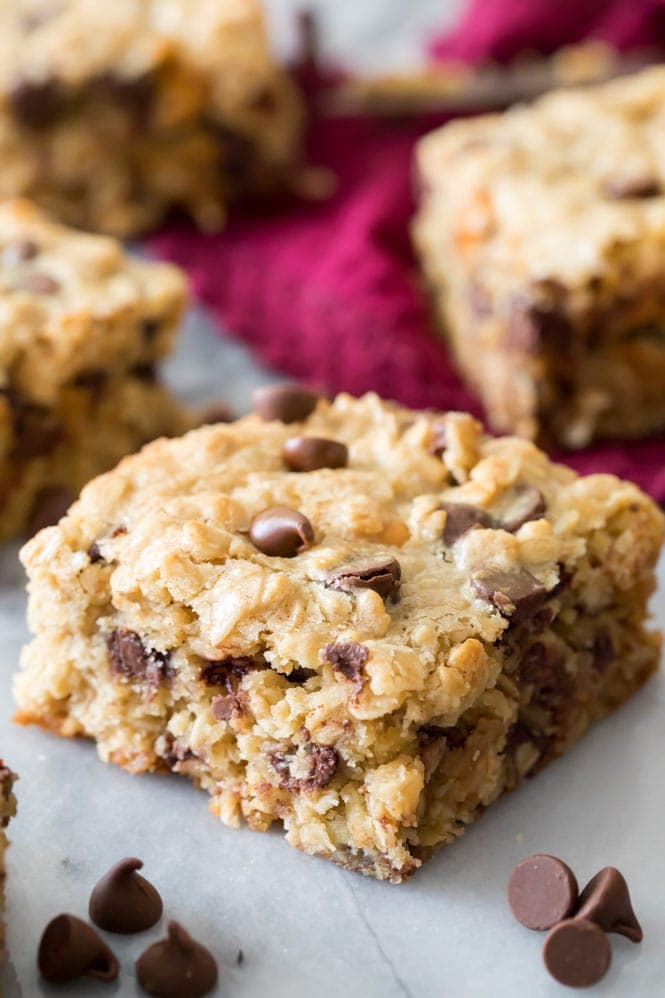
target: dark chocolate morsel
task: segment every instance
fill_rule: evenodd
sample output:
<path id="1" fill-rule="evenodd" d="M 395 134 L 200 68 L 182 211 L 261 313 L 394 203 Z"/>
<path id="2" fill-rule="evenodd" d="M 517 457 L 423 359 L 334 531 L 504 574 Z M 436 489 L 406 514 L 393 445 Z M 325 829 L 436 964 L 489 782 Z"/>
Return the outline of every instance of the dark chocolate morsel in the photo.
<path id="1" fill-rule="evenodd" d="M 92 892 L 89 903 L 89 914 L 92 921 L 99 927 L 109 932 L 128 934 L 145 931 L 155 925 L 161 917 L 163 908 L 161 897 L 155 888 L 143 877 L 136 872 L 143 867 L 142 861 L 135 858 L 125 858 L 113 866 L 98 882 Z"/>
<path id="2" fill-rule="evenodd" d="M 557 923 L 570 916 L 574 909 L 578 895 L 578 886 L 574 874 L 563 861 L 553 856 L 544 854 L 535 854 L 520 862 L 510 876 L 507 887 L 508 902 L 514 916 L 521 924 L 530 929 L 541 931 L 549 929 Z"/>
<path id="3" fill-rule="evenodd" d="M 49 486 L 41 490 L 35 498 L 27 526 L 27 535 L 32 536 L 45 527 L 54 525 L 63 517 L 74 500 L 74 496 L 69 488 L 62 486 Z"/>
<path id="4" fill-rule="evenodd" d="M 33 240 L 27 239 L 16 239 L 6 244 L 3 248 L 1 254 L 2 265 L 8 267 L 13 267 L 34 258 L 38 253 L 38 246 Z"/>
<path id="5" fill-rule="evenodd" d="M 53 79 L 46 79 L 40 82 L 24 80 L 17 83 L 9 93 L 9 103 L 15 119 L 22 125 L 29 128 L 41 128 L 51 124 L 60 116 L 66 104 L 66 99 L 57 81 Z"/>
<path id="6" fill-rule="evenodd" d="M 88 556 L 92 564 L 95 564 L 99 562 L 104 561 L 104 559 L 97 541 L 93 541 L 88 548 L 87 551 Z"/>
<path id="7" fill-rule="evenodd" d="M 30 271 L 23 274 L 16 279 L 13 284 L 13 290 L 26 292 L 31 294 L 46 295 L 55 294 L 60 288 L 60 283 L 48 274 L 40 271 Z"/>
<path id="8" fill-rule="evenodd" d="M 627 883 L 623 876 L 615 867 L 605 867 L 590 880 L 580 895 L 575 917 L 593 922 L 606 932 L 618 933 L 637 943 L 643 940 L 643 932 L 634 912 Z"/>
<path id="9" fill-rule="evenodd" d="M 265 421 L 278 420 L 286 424 L 304 420 L 313 412 L 320 397 L 318 394 L 297 386 L 287 384 L 263 387 L 255 390 L 252 396 L 253 410 Z"/>
<path id="10" fill-rule="evenodd" d="M 273 506 L 259 513 L 252 521 L 249 532 L 250 539 L 256 548 L 266 555 L 274 557 L 293 557 L 311 547 L 314 541 L 314 532 L 310 521 L 299 511 L 283 506 Z"/>
<path id="11" fill-rule="evenodd" d="M 363 668 L 369 658 L 369 649 L 364 645 L 357 642 L 336 642 L 327 645 L 323 651 L 323 658 L 332 666 L 333 670 L 358 685 L 362 685 L 363 673 Z"/>
<path id="12" fill-rule="evenodd" d="M 117 979 L 119 967 L 117 959 L 95 930 L 87 923 L 69 914 L 62 914 L 53 919 L 46 927 L 40 942 L 38 954 L 38 964 L 39 970 L 44 979 L 53 983 L 65 983 L 84 975 L 91 976 L 109 982 Z"/>
<path id="13" fill-rule="evenodd" d="M 488 528 L 493 526 L 493 519 L 486 511 L 476 506 L 464 503 L 442 503 L 441 507 L 446 513 L 446 519 L 443 534 L 444 543 L 450 548 L 457 540 L 470 530 L 474 528 Z"/>
<path id="14" fill-rule="evenodd" d="M 327 573 L 326 580 L 327 587 L 349 593 L 359 589 L 372 589 L 384 599 L 398 600 L 401 583 L 401 568 L 399 563 L 396 559 L 389 556 L 381 557 L 374 558 L 360 559 L 331 570 Z"/>
<path id="15" fill-rule="evenodd" d="M 545 941 L 542 953 L 544 963 L 551 976 L 560 983 L 570 987 L 589 987 L 601 980 L 609 968 L 611 960 L 611 949 L 606 934 L 596 925 L 588 920 L 575 918 L 562 921 L 552 928 Z"/>
<path id="16" fill-rule="evenodd" d="M 136 972 L 139 983 L 145 992 L 157 998 L 198 998 L 209 993 L 216 985 L 218 974 L 216 961 L 207 949 L 193 939 L 179 923 L 172 921 L 168 924 L 168 937 L 150 946 L 136 961 Z"/>
<path id="17" fill-rule="evenodd" d="M 526 569 L 521 568 L 513 570 L 489 569 L 478 572 L 472 577 L 471 582 L 477 594 L 493 603 L 501 614 L 516 621 L 527 619 L 543 602 L 547 594 L 545 587 Z"/>
<path id="18" fill-rule="evenodd" d="M 657 177 L 645 174 L 630 176 L 617 176 L 608 178 L 603 185 L 603 191 L 606 196 L 612 199 L 643 199 L 655 197 L 663 193 L 662 185 Z"/>
<path id="19" fill-rule="evenodd" d="M 107 638 L 107 644 L 112 672 L 131 679 L 145 680 L 150 686 L 156 686 L 165 679 L 170 678 L 169 654 L 145 647 L 140 637 L 137 633 L 126 628 L 115 628 Z"/>
<path id="20" fill-rule="evenodd" d="M 333 469 L 346 467 L 348 460 L 348 449 L 343 443 L 329 439 L 313 437 L 293 437 L 286 441 L 282 449 L 282 456 L 285 462 L 291 470 L 299 472 L 308 472 L 324 468 Z"/>
<path id="21" fill-rule="evenodd" d="M 271 762 L 279 776 L 281 786 L 291 792 L 318 790 L 324 789 L 330 782 L 337 770 L 339 763 L 339 755 L 336 749 L 331 746 L 320 745 L 312 743 L 306 746 L 305 774 L 296 776 L 291 775 L 290 759 L 282 752 L 273 752 L 270 757 Z"/>
<path id="22" fill-rule="evenodd" d="M 542 517 L 546 509 L 545 499 L 541 491 L 534 486 L 526 485 L 518 485 L 511 491 L 508 501 L 501 518 L 500 525 L 503 529 L 509 532 L 515 532 L 525 523 Z"/>

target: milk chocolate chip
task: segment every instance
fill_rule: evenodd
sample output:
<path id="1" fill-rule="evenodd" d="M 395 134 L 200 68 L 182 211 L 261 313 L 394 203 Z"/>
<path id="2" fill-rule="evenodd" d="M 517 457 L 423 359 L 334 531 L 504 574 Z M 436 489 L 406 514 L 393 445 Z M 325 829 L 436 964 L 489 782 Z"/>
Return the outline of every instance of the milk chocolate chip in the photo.
<path id="1" fill-rule="evenodd" d="M 547 594 L 545 587 L 526 569 L 521 568 L 513 570 L 489 569 L 478 572 L 471 579 L 472 586 L 479 596 L 492 602 L 501 614 L 516 621 L 527 619 L 543 602 Z"/>
<path id="2" fill-rule="evenodd" d="M 470 530 L 476 528 L 487 528 L 493 525 L 492 517 L 484 510 L 473 505 L 462 503 L 442 503 L 441 507 L 446 513 L 446 519 L 443 534 L 444 543 L 450 548 L 457 540 Z"/>
<path id="3" fill-rule="evenodd" d="M 249 536 L 255 547 L 263 553 L 270 556 L 291 558 L 311 547 L 314 541 L 314 533 L 311 523 L 301 512 L 284 506 L 273 506 L 255 516 L 250 527 Z"/>
<path id="4" fill-rule="evenodd" d="M 624 935 L 633 942 L 641 942 L 643 937 L 642 929 L 634 913 L 626 880 L 618 870 L 612 867 L 605 867 L 589 881 L 581 893 L 575 917 L 593 922 L 606 932 L 612 932 Z"/>
<path id="5" fill-rule="evenodd" d="M 327 645 L 324 649 L 322 657 L 332 666 L 333 670 L 358 685 L 362 685 L 363 667 L 369 659 L 369 649 L 364 645 L 357 642 L 336 642 Z"/>
<path id="6" fill-rule="evenodd" d="M 501 518 L 500 527 L 509 532 L 516 532 L 523 524 L 542 517 L 546 509 L 545 499 L 541 491 L 534 486 L 526 485 L 519 485 L 514 488 L 510 494 L 507 505 Z"/>
<path id="7" fill-rule="evenodd" d="M 320 397 L 317 393 L 289 384 L 263 387 L 255 390 L 252 396 L 253 410 L 265 421 L 278 420 L 286 424 L 304 420 L 313 412 Z"/>
<path id="8" fill-rule="evenodd" d="M 574 918 L 559 922 L 550 932 L 545 941 L 542 954 L 545 965 L 550 974 L 560 983 L 570 987 L 589 987 L 601 980 L 607 971 L 611 961 L 611 949 L 607 937 L 597 925 L 584 919 Z"/>
<path id="9" fill-rule="evenodd" d="M 389 556 L 374 558 L 360 559 L 346 564 L 328 572 L 326 579 L 326 587 L 351 593 L 358 589 L 372 589 L 384 599 L 398 600 L 401 583 L 401 567 L 397 560 Z"/>
<path id="10" fill-rule="evenodd" d="M 207 949 L 193 939 L 179 923 L 172 921 L 168 925 L 168 936 L 148 948 L 136 962 L 136 972 L 140 985 L 147 994 L 160 998 L 198 998 L 210 992 L 216 985 L 218 974 L 217 964 L 212 955 Z"/>
<path id="11" fill-rule="evenodd" d="M 48 981 L 54 983 L 63 983 L 71 981 L 82 975 L 90 976 L 108 982 L 115 980 L 118 975 L 118 960 L 93 928 L 85 922 L 69 914 L 62 914 L 53 919 L 47 926 L 41 938 L 38 954 L 38 965 L 41 975 Z"/>
<path id="12" fill-rule="evenodd" d="M 324 468 L 334 469 L 346 467 L 348 460 L 348 449 L 344 444 L 331 439 L 312 437 L 293 437 L 286 441 L 282 449 L 282 456 L 285 462 L 291 470 L 301 472 L 308 472 Z"/>
<path id="13" fill-rule="evenodd" d="M 142 860 L 134 858 L 125 858 L 117 863 L 97 883 L 92 893 L 89 904 L 89 914 L 92 921 L 98 926 L 106 931 L 124 934 L 141 932 L 155 925 L 161 917 L 163 908 L 161 897 L 155 888 L 144 878 L 136 872 L 143 867 Z"/>
<path id="14" fill-rule="evenodd" d="M 574 874 L 562 860 L 550 855 L 535 854 L 522 861 L 514 870 L 508 882 L 507 891 L 509 905 L 514 916 L 523 925 L 528 928 L 542 931 L 550 928 L 570 915 L 574 909 L 578 894 L 578 886 Z"/>

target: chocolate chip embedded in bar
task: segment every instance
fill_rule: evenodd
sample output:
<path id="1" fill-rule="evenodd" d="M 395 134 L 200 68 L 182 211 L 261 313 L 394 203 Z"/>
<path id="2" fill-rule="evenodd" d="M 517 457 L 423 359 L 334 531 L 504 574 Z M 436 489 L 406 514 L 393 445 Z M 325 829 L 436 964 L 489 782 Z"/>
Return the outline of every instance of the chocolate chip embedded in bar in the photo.
<path id="1" fill-rule="evenodd" d="M 646 604 L 665 524 L 656 506 L 634 486 L 605 475 L 580 478 L 524 441 L 485 437 L 476 421 L 462 414 L 414 413 L 369 395 L 358 400 L 343 394 L 333 401 L 321 397 L 298 425 L 251 414 L 238 422 L 202 427 L 177 440 L 159 440 L 87 486 L 66 520 L 24 549 L 37 634 L 24 653 L 15 691 L 20 721 L 94 737 L 102 755 L 134 772 L 170 768 L 211 790 L 211 810 L 232 827 L 244 821 L 260 831 L 279 823 L 291 845 L 369 875 L 399 883 L 417 870 L 436 846 L 452 841 L 488 805 L 570 748 L 592 724 L 630 696 L 657 666 L 658 642 L 646 627 Z M 344 465 L 294 473 L 283 458 L 284 447 L 294 437 L 342 443 L 348 454 Z M 446 429 L 445 461 L 435 460 L 429 449 L 435 427 Z M 47 619 L 57 613 L 63 639 L 54 646 Z M 90 545 L 96 538 L 105 562 L 91 562 Z M 56 697 L 48 678 L 54 667 L 60 678 Z"/>

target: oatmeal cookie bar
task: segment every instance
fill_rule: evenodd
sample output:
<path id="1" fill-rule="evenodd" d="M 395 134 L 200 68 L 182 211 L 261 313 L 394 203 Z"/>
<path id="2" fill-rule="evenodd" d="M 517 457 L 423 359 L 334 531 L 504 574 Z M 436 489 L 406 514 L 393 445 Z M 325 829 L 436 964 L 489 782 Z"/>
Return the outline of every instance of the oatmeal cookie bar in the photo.
<path id="1" fill-rule="evenodd" d="M 414 226 L 415 239 L 437 312 L 461 373 L 480 396 L 493 427 L 577 449 L 595 438 L 637 438 L 665 428 L 665 66 L 601 85 L 555 92 L 527 107 L 518 107 L 503 114 L 452 122 L 422 139 L 416 155 L 422 202 Z"/>
<path id="2" fill-rule="evenodd" d="M 3 915 L 4 907 L 5 855 L 8 843 L 5 830 L 10 820 L 14 816 L 16 809 L 16 802 L 12 790 L 15 779 L 15 775 L 8 769 L 0 758 L 0 970 L 2 966 L 4 955 L 4 940 L 5 932 Z"/>
<path id="3" fill-rule="evenodd" d="M 96 739 L 101 756 L 134 772 L 168 769 L 185 774 L 212 794 L 211 810 L 231 827 L 244 820 L 256 830 L 281 821 L 290 844 L 365 874 L 398 882 L 416 870 L 438 845 L 453 841 L 498 796 L 572 746 L 591 724 L 627 699 L 656 668 L 659 643 L 645 625 L 645 604 L 654 584 L 653 568 L 663 536 L 663 515 L 638 488 L 608 475 L 579 477 L 521 438 L 489 439 L 468 414 L 418 414 L 383 402 L 371 394 L 357 400 L 342 394 L 334 402 L 274 388 L 256 398 L 256 413 L 235 423 L 197 429 L 180 439 L 157 441 L 89 485 L 58 526 L 39 533 L 21 552 L 30 580 L 29 624 L 36 637 L 25 649 L 15 687 L 19 722 L 40 724 L 64 736 L 86 735 Z"/>
<path id="4" fill-rule="evenodd" d="M 114 239 L 82 234 L 49 222 L 29 202 L 19 201 L 0 204 L 0 539 L 64 510 L 84 483 L 157 435 L 182 432 L 191 425 L 176 403 L 155 380 L 154 364 L 170 351 L 186 297 L 181 273 L 169 265 L 148 263 L 128 257 Z"/>
<path id="5" fill-rule="evenodd" d="M 186 211 L 203 228 L 216 229 L 223 223 L 228 202 L 239 197 L 265 195 L 286 186 L 296 175 L 302 115 L 300 99 L 292 82 L 270 56 L 260 4 L 253 0 L 27 0 L 0 4 L 0 197 L 28 196 L 68 223 L 125 237 L 152 227 L 173 207 Z"/>

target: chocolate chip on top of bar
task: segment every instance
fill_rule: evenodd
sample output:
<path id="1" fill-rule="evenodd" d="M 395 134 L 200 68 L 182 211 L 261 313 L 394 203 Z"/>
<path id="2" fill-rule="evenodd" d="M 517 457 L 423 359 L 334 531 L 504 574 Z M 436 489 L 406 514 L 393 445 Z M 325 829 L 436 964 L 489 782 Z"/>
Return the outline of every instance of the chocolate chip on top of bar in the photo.
<path id="1" fill-rule="evenodd" d="M 523 439 L 487 437 L 465 413 L 415 413 L 370 395 L 329 400 L 289 384 L 262 390 L 248 418 L 201 427 L 181 439 L 158 441 L 88 486 L 61 524 L 31 541 L 22 554 L 40 611 L 31 618 L 36 631 L 15 686 L 20 720 L 95 738 L 102 756 L 135 771 L 170 769 L 211 790 L 213 812 L 232 827 L 244 821 L 257 831 L 279 821 L 291 845 L 366 874 L 397 882 L 411 875 L 438 846 L 452 841 L 497 798 L 572 746 L 590 725 L 630 696 L 657 667 L 657 640 L 645 626 L 647 597 L 663 532 L 663 516 L 639 490 L 610 476 L 578 477 Z M 46 659 L 61 677 L 56 699 L 41 667 Z M 58 633 L 42 625 L 49 606 L 58 607 Z M 567 914 L 566 880 L 555 916 Z"/>

